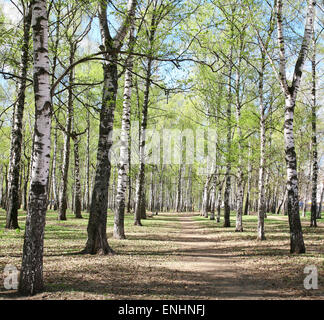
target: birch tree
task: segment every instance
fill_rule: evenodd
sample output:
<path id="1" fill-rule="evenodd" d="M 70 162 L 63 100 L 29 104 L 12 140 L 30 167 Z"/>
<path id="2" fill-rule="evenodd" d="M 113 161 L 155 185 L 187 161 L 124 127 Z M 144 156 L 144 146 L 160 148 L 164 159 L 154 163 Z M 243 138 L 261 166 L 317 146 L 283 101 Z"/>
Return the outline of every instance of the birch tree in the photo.
<path id="1" fill-rule="evenodd" d="M 124 87 L 123 110 L 122 120 L 121 137 L 120 158 L 118 166 L 118 177 L 117 188 L 116 205 L 114 219 L 114 238 L 121 239 L 125 239 L 124 224 L 125 200 L 126 194 L 126 190 L 128 179 L 127 174 L 127 170 L 129 162 L 129 153 L 130 145 L 129 147 L 130 137 L 130 120 L 131 104 L 132 82 L 132 78 L 133 58 L 131 54 L 130 54 L 126 61 L 126 67 Z M 133 46 L 134 40 L 134 24 L 132 23 L 129 34 L 129 48 L 131 51 Z"/>
<path id="2" fill-rule="evenodd" d="M 282 0 L 277 0 L 276 7 L 278 40 L 279 54 L 280 60 L 278 77 L 285 100 L 284 129 L 285 150 L 287 170 L 287 184 L 288 212 L 290 231 L 290 253 L 305 253 L 305 248 L 300 219 L 299 212 L 298 179 L 297 172 L 297 162 L 295 148 L 293 127 L 294 119 L 294 113 L 297 95 L 299 89 L 302 76 L 302 72 L 305 62 L 313 30 L 314 16 L 315 0 L 307 0 L 307 12 L 303 39 L 294 70 L 292 80 L 290 86 L 287 77 L 286 63 L 287 59 L 285 49 L 285 40 L 283 31 Z"/>
<path id="3" fill-rule="evenodd" d="M 114 37 L 111 34 L 107 14 L 107 4 L 104 0 L 99 3 L 99 20 L 102 44 L 101 46 L 104 60 L 103 65 L 104 85 L 103 83 L 102 99 L 99 123 L 99 132 L 97 154 L 97 160 L 94 185 L 92 192 L 90 208 L 90 213 L 87 230 L 88 236 L 85 248 L 82 252 L 85 253 L 95 254 L 99 253 L 106 254 L 114 254 L 108 243 L 106 231 L 107 218 L 108 190 L 111 167 L 109 154 L 112 144 L 112 135 L 117 92 L 118 88 L 118 72 L 117 68 L 118 58 L 118 52 L 122 46 L 132 20 L 135 14 L 136 0 L 128 0 L 126 17 Z"/>
<path id="4" fill-rule="evenodd" d="M 317 215 L 317 195 L 318 173 L 318 163 L 317 140 L 317 111 L 316 88 L 316 39 L 314 23 L 313 21 L 312 50 L 311 62 L 312 74 L 312 78 L 311 85 L 312 83 L 311 96 L 311 118 L 312 134 L 311 141 L 312 163 L 312 189 L 311 220 L 310 227 L 317 227 L 317 221 L 316 223 Z M 315 15 L 315 6 L 314 8 L 314 17 Z"/>
<path id="5" fill-rule="evenodd" d="M 27 75 L 29 59 L 29 52 L 30 32 L 32 11 L 31 10 L 31 4 L 25 3 L 27 4 L 22 3 L 23 13 L 24 13 L 23 22 L 23 31 L 21 64 L 21 68 L 19 81 L 18 98 L 17 104 L 14 110 L 11 137 L 11 149 L 8 182 L 8 188 L 6 228 L 13 229 L 19 228 L 18 221 L 19 197 L 19 181 L 21 157 L 23 116 L 25 103 L 25 95 L 27 80 Z"/>
<path id="6" fill-rule="evenodd" d="M 47 190 L 49 174 L 51 141 L 50 137 L 51 129 L 51 102 L 49 68 L 48 45 L 48 33 L 47 0 L 33 0 L 32 6 L 33 52 L 35 108 L 34 147 L 32 158 L 32 167 L 30 188 L 23 250 L 21 271 L 19 285 L 19 293 L 26 295 L 32 295 L 43 290 L 43 252 L 45 220 L 47 205 Z"/>
<path id="7" fill-rule="evenodd" d="M 265 102 L 264 93 L 264 80 L 266 69 L 266 53 L 268 52 L 269 48 L 270 41 L 274 30 L 274 24 L 273 13 L 272 11 L 269 21 L 269 29 L 267 30 L 266 37 L 264 43 L 259 34 L 259 44 L 261 41 L 263 45 L 259 45 L 261 60 L 261 65 L 258 71 L 258 92 L 259 98 L 260 120 L 260 154 L 259 177 L 258 186 L 259 190 L 258 201 L 258 223 L 257 240 L 265 240 L 264 220 L 266 212 L 265 197 L 265 174 L 266 160 L 265 156 L 266 140 L 266 125 L 267 115 L 266 117 L 267 107 Z"/>

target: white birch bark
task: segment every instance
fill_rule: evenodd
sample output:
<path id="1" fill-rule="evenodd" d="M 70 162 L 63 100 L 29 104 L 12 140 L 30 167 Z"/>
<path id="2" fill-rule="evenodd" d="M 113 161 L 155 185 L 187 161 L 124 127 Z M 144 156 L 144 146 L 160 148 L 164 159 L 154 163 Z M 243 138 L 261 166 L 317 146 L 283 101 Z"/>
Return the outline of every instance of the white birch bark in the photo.
<path id="1" fill-rule="evenodd" d="M 109 154 L 112 144 L 112 139 L 114 116 L 118 86 L 118 72 L 117 68 L 118 52 L 122 45 L 135 14 L 136 0 L 128 0 L 127 9 L 127 13 L 125 21 L 117 31 L 114 37 L 111 36 L 107 16 L 107 3 L 103 1 L 99 6 L 99 22 L 102 41 L 104 61 L 103 66 L 104 80 L 102 96 L 102 104 L 100 114 L 97 160 L 95 177 L 91 200 L 89 221 L 87 230 L 88 234 L 88 238 L 85 248 L 81 253 L 86 253 L 95 254 L 99 253 L 104 254 L 114 254 L 108 243 L 106 229 L 107 221 L 108 193 L 111 165 Z"/>
<path id="2" fill-rule="evenodd" d="M 290 229 L 290 249 L 291 253 L 305 253 L 305 248 L 300 220 L 299 211 L 298 181 L 297 168 L 297 162 L 295 148 L 293 128 L 294 112 L 297 95 L 301 81 L 303 65 L 304 66 L 313 30 L 315 1 L 313 0 L 308 0 L 307 12 L 303 39 L 294 71 L 292 82 L 289 87 L 286 76 L 286 59 L 284 38 L 282 22 L 282 0 L 278 0 L 277 5 L 277 23 L 278 39 L 280 63 L 279 76 L 280 83 L 285 99 L 284 131 L 285 149 L 287 169 L 287 181 L 288 203 L 288 213 Z"/>
<path id="3" fill-rule="evenodd" d="M 75 190 L 73 203 L 74 203 L 73 209 L 75 217 L 79 219 L 82 218 L 81 210 L 82 206 L 82 200 L 81 202 L 82 196 L 81 186 L 80 169 L 80 165 L 79 148 L 80 138 L 78 138 L 74 133 L 72 136 L 74 143 L 74 172 Z"/>
<path id="4" fill-rule="evenodd" d="M 117 187 L 116 206 L 114 220 L 114 238 L 119 239 L 125 239 L 124 224 L 125 203 L 127 182 L 128 180 L 127 174 L 129 159 L 129 148 L 130 126 L 131 97 L 132 89 L 132 76 L 133 60 L 131 54 L 126 62 L 125 83 L 124 88 L 123 111 L 122 120 L 121 137 L 120 158 L 118 166 L 118 178 Z M 130 27 L 129 43 L 129 47 L 132 48 L 133 42 L 134 25 Z"/>
<path id="5" fill-rule="evenodd" d="M 34 51 L 34 76 L 35 110 L 34 147 L 32 161 L 32 166 L 30 190 L 24 242 L 21 272 L 19 286 L 19 291 L 21 294 L 32 295 L 43 289 L 43 251 L 45 219 L 47 204 L 47 185 L 49 176 L 51 139 L 50 140 L 51 122 L 51 103 L 48 48 L 48 22 L 47 15 L 46 0 L 34 0 L 32 7 L 32 20 Z"/>
<path id="6" fill-rule="evenodd" d="M 317 213 L 317 218 L 320 219 L 321 219 L 322 207 L 322 205 L 324 197 L 324 184 L 323 182 L 322 187 L 320 199 L 320 201 Z"/>
<path id="7" fill-rule="evenodd" d="M 243 162 L 242 155 L 242 141 L 241 118 L 241 112 L 240 89 L 240 80 L 241 74 L 240 76 L 241 60 L 241 53 L 244 48 L 244 38 L 242 34 L 240 36 L 240 47 L 236 77 L 236 85 L 235 83 L 236 91 L 236 117 L 238 140 L 239 138 L 238 145 L 238 172 L 237 187 L 236 220 L 236 225 L 235 232 L 243 232 L 243 224 L 242 220 L 243 214 L 243 201 L 244 197 L 243 182 L 243 175 L 242 160 Z"/>
<path id="8" fill-rule="evenodd" d="M 312 90 L 311 95 L 312 111 L 312 115 L 311 119 L 312 127 L 311 149 L 312 155 L 312 195 L 311 216 L 311 220 L 310 227 L 317 227 L 317 194 L 318 172 L 318 163 L 317 140 L 317 122 L 316 87 L 316 49 L 315 30 L 313 25 L 313 52 L 311 60 L 312 68 Z"/>

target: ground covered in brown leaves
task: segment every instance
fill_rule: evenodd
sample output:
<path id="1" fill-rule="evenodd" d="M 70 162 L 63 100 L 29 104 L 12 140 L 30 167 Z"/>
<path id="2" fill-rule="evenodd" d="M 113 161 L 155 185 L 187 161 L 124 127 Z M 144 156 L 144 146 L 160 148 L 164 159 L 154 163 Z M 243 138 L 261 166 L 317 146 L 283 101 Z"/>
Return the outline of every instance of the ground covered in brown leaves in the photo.
<path id="1" fill-rule="evenodd" d="M 67 221 L 58 221 L 55 212 L 48 212 L 45 237 L 44 268 L 45 291 L 28 299 L 258 299 L 324 299 L 324 224 L 322 219 L 317 228 L 309 228 L 308 218 L 303 219 L 303 227 L 307 253 L 302 255 L 289 254 L 289 230 L 286 216 L 269 215 L 266 221 L 266 241 L 256 241 L 257 216 L 243 216 L 244 230 L 243 234 L 234 232 L 235 227 L 234 214 L 231 218 L 232 228 L 223 228 L 221 223 L 200 217 L 198 213 L 161 213 L 157 216 L 143 220 L 143 227 L 133 226 L 133 219 L 131 215 L 126 215 L 126 240 L 117 240 L 111 239 L 113 216 L 109 213 L 107 230 L 110 244 L 118 254 L 114 256 L 95 256 L 78 254 L 84 247 L 86 240 L 87 215 L 82 219 L 76 219 L 70 214 Z M 21 212 L 19 220 L 22 231 L 4 230 L 5 212 L 0 211 L 0 270 L 4 270 L 5 265 L 10 264 L 20 267 L 22 250 L 25 215 Z M 303 268 L 308 265 L 315 265 L 318 270 L 318 290 L 304 290 L 303 281 L 306 275 Z M 6 291 L 3 286 L 3 275 L 1 271 L 0 282 L 0 299 L 22 299 L 13 291 Z"/>

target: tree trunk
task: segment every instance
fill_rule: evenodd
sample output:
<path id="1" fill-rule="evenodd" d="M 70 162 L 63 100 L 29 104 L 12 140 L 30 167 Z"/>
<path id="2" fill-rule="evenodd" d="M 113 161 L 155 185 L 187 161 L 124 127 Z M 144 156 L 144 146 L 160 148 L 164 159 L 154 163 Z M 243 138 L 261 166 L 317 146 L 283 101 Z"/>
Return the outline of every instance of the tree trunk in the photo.
<path id="1" fill-rule="evenodd" d="M 322 205 L 324 197 L 324 183 L 322 186 L 321 196 L 320 197 L 320 201 L 317 214 L 317 218 L 320 219 L 321 219 Z"/>
<path id="2" fill-rule="evenodd" d="M 2 208 L 3 196 L 3 184 L 4 180 L 3 165 L 0 165 L 0 175 L 1 173 L 0 182 L 0 205 Z"/>
<path id="3" fill-rule="evenodd" d="M 293 128 L 294 112 L 297 95 L 301 81 L 302 73 L 306 58 L 311 37 L 313 30 L 315 1 L 308 0 L 308 6 L 304 34 L 303 40 L 295 67 L 292 81 L 290 87 L 286 77 L 286 59 L 284 37 L 282 22 L 282 0 L 278 0 L 277 5 L 277 19 L 278 41 L 280 64 L 280 70 L 278 75 L 282 90 L 285 97 L 284 134 L 286 162 L 287 172 L 287 181 L 288 203 L 287 208 L 289 220 L 290 232 L 290 253 L 304 253 L 305 249 L 299 213 L 298 179 L 297 170 L 297 162 L 295 148 Z"/>
<path id="4" fill-rule="evenodd" d="M 250 210 L 250 202 L 251 184 L 252 174 L 251 157 L 251 144 L 249 141 L 248 148 L 248 175 L 247 186 L 247 190 L 245 204 L 244 211 L 244 215 L 248 215 Z"/>
<path id="5" fill-rule="evenodd" d="M 73 206 L 75 218 L 82 218 L 81 209 L 81 201 L 82 197 L 81 192 L 80 171 L 79 149 L 79 139 L 75 136 L 73 136 L 74 146 L 74 162 L 75 160 L 74 169 L 75 187 L 74 202 L 74 206 Z"/>
<path id="6" fill-rule="evenodd" d="M 23 195 L 24 199 L 23 204 L 24 202 L 23 209 L 25 211 L 27 211 L 28 201 L 27 195 L 28 191 L 28 184 L 30 172 L 30 157 L 28 157 L 27 160 L 27 164 L 26 169 L 27 171 L 25 177 L 24 184 Z"/>
<path id="7" fill-rule="evenodd" d="M 236 112 L 237 132 L 239 141 L 238 142 L 238 171 L 237 188 L 236 219 L 236 225 L 235 232 L 243 232 L 243 224 L 242 220 L 243 212 L 243 203 L 244 195 L 243 184 L 242 151 L 243 153 L 242 146 L 242 136 L 241 123 L 240 125 L 241 119 L 241 113 L 240 90 L 240 76 L 241 58 L 241 54 L 244 48 L 244 39 L 241 33 L 240 38 L 240 47 L 237 71 L 236 76 Z"/>
<path id="8" fill-rule="evenodd" d="M 73 116 L 74 109 L 73 102 L 73 89 L 72 85 L 74 81 L 74 68 L 72 68 L 69 74 L 69 82 L 70 86 L 68 90 L 68 100 L 66 120 L 66 124 L 64 132 L 64 149 L 63 153 L 62 176 L 62 184 L 59 202 L 59 211 L 58 220 L 66 220 L 67 200 L 68 175 L 70 158 L 70 145 Z M 72 65 L 74 61 L 75 47 L 71 42 L 70 47 L 70 53 L 69 64 Z"/>
<path id="9" fill-rule="evenodd" d="M 215 214 L 216 202 L 217 186 L 218 179 L 216 174 L 214 174 L 213 179 L 213 186 L 212 191 L 213 189 L 212 195 L 212 199 L 210 220 L 215 220 Z"/>
<path id="10" fill-rule="evenodd" d="M 59 201 L 58 199 L 57 184 L 56 174 L 57 158 L 57 128 L 55 128 L 54 131 L 54 142 L 53 153 L 52 172 L 52 181 L 53 187 L 52 185 L 54 204 L 53 209 L 56 210 L 57 210 Z"/>
<path id="11" fill-rule="evenodd" d="M 104 84 L 102 102 L 102 106 L 100 114 L 99 136 L 95 179 L 92 193 L 89 218 L 87 231 L 88 235 L 86 246 L 82 253 L 97 254 L 112 254 L 113 251 L 108 244 L 106 232 L 108 197 L 108 190 L 111 166 L 109 151 L 112 145 L 112 134 L 117 90 L 118 86 L 117 75 L 117 66 L 114 64 L 107 61 L 104 64 Z"/>
<path id="12" fill-rule="evenodd" d="M 51 139 L 50 135 L 51 127 L 51 102 L 49 72 L 48 41 L 48 26 L 46 0 L 34 0 L 32 3 L 32 14 L 33 18 L 32 22 L 34 50 L 34 77 L 35 111 L 34 146 L 32 160 L 32 173 L 25 233 L 22 262 L 19 285 L 19 293 L 26 295 L 32 295 L 43 290 L 43 251 L 45 220 L 47 205 L 47 185 L 49 176 L 50 162 L 50 149 Z"/>
<path id="13" fill-rule="evenodd" d="M 134 219 L 134 225 L 141 226 L 141 218 L 145 216 L 144 214 L 145 210 L 145 194 L 144 190 L 145 186 L 145 155 L 146 133 L 147 123 L 148 109 L 149 99 L 150 83 L 152 64 L 152 59 L 148 58 L 146 78 L 144 97 L 142 109 L 142 116 L 140 137 L 139 156 L 140 165 L 139 166 L 139 171 L 137 180 L 136 195 L 136 199 Z M 154 33 L 152 30 L 153 36 L 151 34 L 150 44 L 154 38 Z"/>
<path id="14" fill-rule="evenodd" d="M 179 164 L 178 177 L 177 186 L 176 203 L 176 212 L 181 212 L 181 197 L 182 189 L 181 191 L 182 186 L 181 182 L 182 178 L 182 147 L 180 153 L 181 153 L 180 157 L 181 159 L 181 163 Z M 182 140 L 181 143 L 180 141 L 181 145 L 182 145 Z"/>
<path id="15" fill-rule="evenodd" d="M 317 194 L 318 172 L 318 162 L 317 157 L 318 159 L 317 148 L 317 129 L 316 124 L 317 120 L 316 91 L 316 50 L 315 31 L 313 26 L 313 53 L 311 61 L 312 67 L 312 91 L 311 95 L 312 107 L 312 115 L 311 119 L 312 129 L 311 148 L 312 152 L 312 191 L 311 216 L 311 220 L 310 227 L 317 227 L 317 221 L 316 223 L 317 215 Z"/>
<path id="16" fill-rule="evenodd" d="M 129 144 L 128 157 L 128 177 L 127 186 L 128 192 L 127 209 L 127 213 L 130 213 L 131 211 L 132 205 L 131 200 L 132 202 L 132 186 L 131 169 L 131 149 L 130 144 L 131 146 L 131 139 L 129 135 L 129 141 L 128 146 Z M 130 125 L 131 127 L 131 122 Z"/>
<path id="17" fill-rule="evenodd" d="M 160 187 L 159 188 L 159 211 L 162 212 L 164 211 L 164 186 L 163 171 L 163 167 L 161 167 L 160 179 L 159 183 Z"/>
<path id="18" fill-rule="evenodd" d="M 90 113 L 91 112 L 87 111 L 87 136 L 86 155 L 86 177 L 85 196 L 85 206 L 84 210 L 87 212 L 89 212 L 90 208 Z"/>
<path id="19" fill-rule="evenodd" d="M 221 217 L 221 203 L 222 191 L 224 183 L 226 178 L 224 178 L 220 185 L 219 184 L 217 199 L 217 206 L 216 204 L 217 212 L 217 220 L 216 220 L 219 224 Z"/>
<path id="20" fill-rule="evenodd" d="M 229 158 L 230 157 L 231 143 L 231 96 L 232 98 L 231 89 L 232 66 L 232 63 L 230 66 L 228 78 L 229 78 L 228 92 L 229 98 L 228 97 L 227 116 L 227 156 L 227 160 L 225 178 L 224 202 L 224 227 L 230 227 L 230 200 L 231 178 L 231 162 Z M 232 48 L 231 50 L 231 57 L 232 55 Z"/>
<path id="21" fill-rule="evenodd" d="M 96 170 L 95 179 L 92 194 L 89 219 L 87 229 L 88 237 L 85 249 L 81 252 L 93 254 L 99 253 L 112 255 L 113 251 L 108 244 L 106 231 L 109 181 L 111 168 L 110 155 L 110 151 L 112 144 L 112 137 L 115 107 L 118 87 L 117 52 L 122 45 L 127 32 L 128 27 L 134 16 L 135 12 L 136 1 L 129 0 L 127 18 L 123 25 L 114 38 L 111 37 L 107 18 L 107 2 L 100 2 L 99 18 L 102 40 L 104 47 L 107 53 L 103 53 L 105 60 L 103 66 L 104 80 L 101 111 L 100 109 L 99 133 Z"/>
<path id="22" fill-rule="evenodd" d="M 209 200 L 209 195 L 210 195 L 209 191 L 209 187 L 210 177 L 208 173 L 206 179 L 204 186 L 203 192 L 202 209 L 202 216 L 206 218 L 208 218 Z"/>
<path id="23" fill-rule="evenodd" d="M 123 111 L 122 120 L 121 137 L 120 158 L 118 168 L 118 177 L 117 190 L 116 205 L 114 219 L 114 238 L 119 239 L 125 239 L 124 223 L 125 203 L 126 192 L 127 182 L 127 172 L 129 160 L 129 154 L 130 120 L 130 116 L 132 84 L 132 70 L 133 66 L 132 55 L 127 60 L 126 64 L 125 83 L 124 88 Z M 133 38 L 134 28 L 132 25 L 130 29 L 129 42 L 129 47 L 131 48 L 134 40 Z"/>
<path id="24" fill-rule="evenodd" d="M 4 189 L 2 203 L 2 208 L 6 210 L 7 203 L 8 187 L 8 165 L 5 164 L 5 173 L 4 178 L 5 176 L 4 183 L 5 181 L 4 185 Z"/>
<path id="25" fill-rule="evenodd" d="M 21 156 L 22 136 L 23 117 L 25 101 L 26 80 L 28 67 L 29 55 L 29 50 L 30 32 L 32 12 L 30 7 L 28 5 L 27 12 L 24 17 L 24 32 L 22 48 L 20 83 L 19 85 L 18 98 L 16 106 L 14 109 L 11 137 L 10 166 L 9 166 L 8 189 L 6 223 L 6 228 L 11 229 L 15 229 L 19 228 L 18 221 L 18 210 L 20 206 L 19 201 L 19 180 Z"/>
<path id="26" fill-rule="evenodd" d="M 154 209 L 154 184 L 153 171 L 151 171 L 150 178 L 150 189 L 149 198 L 150 196 L 149 201 L 149 209 L 152 213 Z"/>
<path id="27" fill-rule="evenodd" d="M 291 99 L 291 97 L 286 98 L 285 123 L 284 129 L 285 141 L 285 148 L 287 167 L 287 183 L 288 213 L 290 228 L 291 253 L 304 253 L 305 249 L 299 213 L 298 179 L 297 172 L 297 162 L 294 144 L 293 129 L 293 124 L 294 104 Z"/>
<path id="28" fill-rule="evenodd" d="M 262 51 L 262 68 L 260 73 L 259 84 L 259 89 L 260 111 L 260 156 L 259 179 L 259 186 L 258 209 L 258 231 L 257 240 L 265 240 L 264 222 L 265 212 L 265 190 L 264 186 L 265 164 L 265 155 L 266 137 L 265 108 L 263 94 L 263 74 L 265 66 L 264 57 L 265 54 Z"/>

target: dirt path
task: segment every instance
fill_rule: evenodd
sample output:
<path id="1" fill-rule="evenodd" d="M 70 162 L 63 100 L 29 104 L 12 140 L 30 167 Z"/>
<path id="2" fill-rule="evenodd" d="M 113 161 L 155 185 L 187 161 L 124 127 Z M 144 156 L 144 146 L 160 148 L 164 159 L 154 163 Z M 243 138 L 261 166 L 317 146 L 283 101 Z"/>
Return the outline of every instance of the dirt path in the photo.
<path id="1" fill-rule="evenodd" d="M 183 247 L 179 253 L 179 258 L 178 262 L 169 262 L 164 266 L 177 271 L 196 273 L 199 280 L 198 286 L 200 286 L 200 290 L 206 295 L 214 299 L 232 298 L 233 299 L 260 299 L 260 289 L 265 296 L 276 296 L 264 291 L 264 285 L 258 281 L 254 281 L 244 276 L 240 271 L 238 267 L 239 258 L 232 255 L 231 252 L 219 252 L 219 244 L 215 238 L 215 234 L 205 233 L 198 223 L 192 220 L 192 215 L 178 217 L 182 227 L 179 235 L 182 239 L 177 243 Z"/>
<path id="2" fill-rule="evenodd" d="M 257 274 L 253 275 L 253 265 L 248 258 L 243 258 L 227 248 L 223 250 L 220 247 L 220 243 L 217 238 L 217 234 L 209 232 L 203 228 L 201 224 L 192 220 L 192 213 L 191 215 L 181 216 L 177 219 L 181 222 L 181 231 L 177 234 L 182 238 L 178 243 L 182 248 L 179 252 L 176 262 L 171 262 L 165 263 L 164 267 L 174 270 L 196 274 L 196 276 L 188 287 L 188 290 L 196 291 L 198 285 L 200 294 L 211 299 L 275 299 L 282 298 L 287 299 L 296 298 L 290 290 L 285 291 L 275 280 L 268 277 L 263 277 Z M 243 267 L 248 262 L 252 269 L 252 273 L 246 273 Z"/>
<path id="3" fill-rule="evenodd" d="M 225 253 L 219 254 L 216 249 L 217 243 L 212 235 L 204 233 L 197 222 L 191 220 L 191 216 L 183 216 L 179 218 L 181 225 L 181 236 L 182 240 L 179 243 L 182 247 L 180 254 L 180 258 L 178 263 L 172 263 L 170 268 L 197 273 L 202 283 L 208 283 L 207 287 L 202 286 L 202 290 L 206 293 L 207 296 L 221 297 L 250 298 L 244 293 L 245 289 L 242 285 L 242 281 L 237 278 L 239 272 L 235 264 L 237 262 L 235 257 Z"/>

